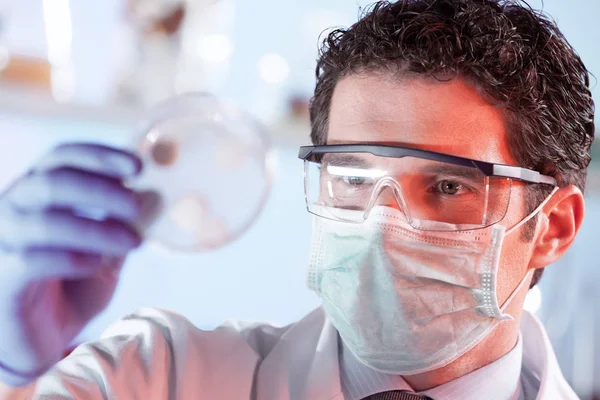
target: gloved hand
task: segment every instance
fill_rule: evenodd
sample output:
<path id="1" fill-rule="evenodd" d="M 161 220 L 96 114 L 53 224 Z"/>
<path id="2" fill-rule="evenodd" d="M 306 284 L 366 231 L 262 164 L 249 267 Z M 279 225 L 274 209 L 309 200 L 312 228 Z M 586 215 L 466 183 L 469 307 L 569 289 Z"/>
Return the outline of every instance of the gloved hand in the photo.
<path id="1" fill-rule="evenodd" d="M 117 149 L 91 144 L 67 144 L 57 148 L 44 158 L 26 175 L 15 182 L 0 197 L 0 380 L 13 387 L 29 383 L 59 361 L 69 344 L 88 322 L 107 306 L 115 290 L 119 271 L 128 252 L 141 244 L 140 236 L 132 227 L 132 222 L 141 216 L 142 197 L 123 185 L 123 180 L 138 175 L 142 162 L 134 155 Z"/>

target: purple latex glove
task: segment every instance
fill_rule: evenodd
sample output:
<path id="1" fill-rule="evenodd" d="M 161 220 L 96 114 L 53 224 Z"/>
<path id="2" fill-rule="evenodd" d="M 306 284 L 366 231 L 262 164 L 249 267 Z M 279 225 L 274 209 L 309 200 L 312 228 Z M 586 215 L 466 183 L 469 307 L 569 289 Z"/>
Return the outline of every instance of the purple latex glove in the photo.
<path id="1" fill-rule="evenodd" d="M 59 361 L 70 343 L 89 321 L 107 306 L 115 290 L 120 268 L 128 252 L 140 245 L 141 239 L 131 224 L 142 215 L 142 197 L 125 186 L 122 180 L 132 178 L 140 172 L 141 162 L 135 155 L 119 150 L 94 144 L 69 144 L 58 147 L 44 158 L 27 174 L 10 186 L 0 199 L 0 380 L 9 385 L 16 386 L 27 384 Z"/>

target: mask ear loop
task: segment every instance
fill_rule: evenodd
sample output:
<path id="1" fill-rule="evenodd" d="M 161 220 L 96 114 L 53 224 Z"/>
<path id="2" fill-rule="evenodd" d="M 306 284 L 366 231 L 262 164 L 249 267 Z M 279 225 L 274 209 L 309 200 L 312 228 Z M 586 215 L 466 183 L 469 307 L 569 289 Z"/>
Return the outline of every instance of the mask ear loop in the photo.
<path id="1" fill-rule="evenodd" d="M 513 232 L 524 224 L 539 213 L 541 209 L 545 206 L 554 194 L 560 188 L 555 187 L 551 193 L 547 197 L 535 210 L 522 220 L 508 230 L 507 230 L 505 236 Z M 529 277 L 530 278 L 534 271 L 534 270 L 530 268 L 520 282 L 501 306 L 500 309 L 503 312 L 507 306 L 521 290 L 524 284 L 529 281 Z M 509 319 L 514 319 L 511 315 Z"/>
<path id="2" fill-rule="evenodd" d="M 512 320 L 515 318 L 510 315 L 508 314 L 504 314 L 504 310 L 505 310 L 508 305 L 509 304 L 510 304 L 515 297 L 522 289 L 526 282 L 529 282 L 529 278 L 533 275 L 534 269 L 529 269 L 517 286 L 511 293 L 508 297 L 500 307 L 500 310 L 503 314 L 503 316 L 507 316 L 510 317 L 505 319 L 509 319 Z"/>
<path id="3" fill-rule="evenodd" d="M 531 213 L 515 225 L 506 231 L 505 235 L 508 235 L 513 232 L 531 219 L 538 214 L 541 210 L 548 202 L 551 198 L 556 192 L 559 188 L 560 187 L 555 187 L 553 190 L 539 206 Z"/>

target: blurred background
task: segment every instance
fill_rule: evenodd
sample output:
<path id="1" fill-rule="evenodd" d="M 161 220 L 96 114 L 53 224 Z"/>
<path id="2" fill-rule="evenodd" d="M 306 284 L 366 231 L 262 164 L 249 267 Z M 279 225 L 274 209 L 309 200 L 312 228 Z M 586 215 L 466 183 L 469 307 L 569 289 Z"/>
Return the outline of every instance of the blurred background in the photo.
<path id="1" fill-rule="evenodd" d="M 276 150 L 275 179 L 269 200 L 257 223 L 241 239 L 217 251 L 190 255 L 174 254 L 148 243 L 129 259 L 117 293 L 109 308 L 82 333 L 77 341 L 96 339 L 110 323 L 142 306 L 167 308 L 182 313 L 201 328 L 211 328 L 228 319 L 268 321 L 280 325 L 295 321 L 320 303 L 305 287 L 305 268 L 308 258 L 311 221 L 303 202 L 302 163 L 296 158 L 298 145 L 309 144 L 308 102 L 314 86 L 314 69 L 319 35 L 330 27 L 351 25 L 358 17 L 360 8 L 371 1 L 325 0 L 282 1 L 270 0 L 0 0 L 0 185 L 4 187 L 25 170 L 32 161 L 58 143 L 66 141 L 92 141 L 131 147 L 139 133 L 135 128 L 149 106 L 172 95 L 197 90 L 210 91 L 254 115 L 268 127 Z M 596 227 L 600 222 L 600 162 L 595 162 L 590 171 L 586 222 L 576 243 L 564 260 L 548 269 L 539 287 L 531 290 L 526 307 L 541 317 L 547 328 L 565 376 L 584 400 L 600 395 L 600 276 Z M 600 2 L 593 0 L 545 0 L 543 9 L 555 18 L 592 73 L 600 73 L 600 53 L 596 50 L 600 39 Z M 595 79 L 591 79 L 596 100 L 600 94 Z M 531 6 L 542 9 L 541 1 L 530 1 Z M 600 156 L 598 144 L 593 151 Z"/>

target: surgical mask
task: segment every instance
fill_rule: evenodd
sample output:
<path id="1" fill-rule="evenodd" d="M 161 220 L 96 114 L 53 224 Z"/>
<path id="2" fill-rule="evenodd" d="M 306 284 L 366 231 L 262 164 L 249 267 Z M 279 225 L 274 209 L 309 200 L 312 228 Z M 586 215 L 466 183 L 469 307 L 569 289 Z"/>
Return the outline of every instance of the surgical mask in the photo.
<path id="1" fill-rule="evenodd" d="M 430 371 L 449 364 L 481 342 L 499 322 L 514 319 L 504 312 L 505 307 L 529 280 L 532 271 L 527 273 L 505 303 L 499 306 L 496 294 L 499 258 L 505 236 L 536 215 L 548 200 L 550 196 L 534 212 L 508 231 L 500 224 L 478 230 L 451 232 L 425 232 L 414 229 L 407 222 L 402 212 L 394 208 L 379 206 L 373 208 L 364 223 L 356 224 L 337 221 L 315 216 L 308 273 L 308 286 L 323 299 L 323 307 L 330 321 L 338 331 L 345 344 L 362 363 L 378 371 L 391 374 L 410 375 Z M 348 219 L 352 219 L 357 211 L 346 210 Z"/>

